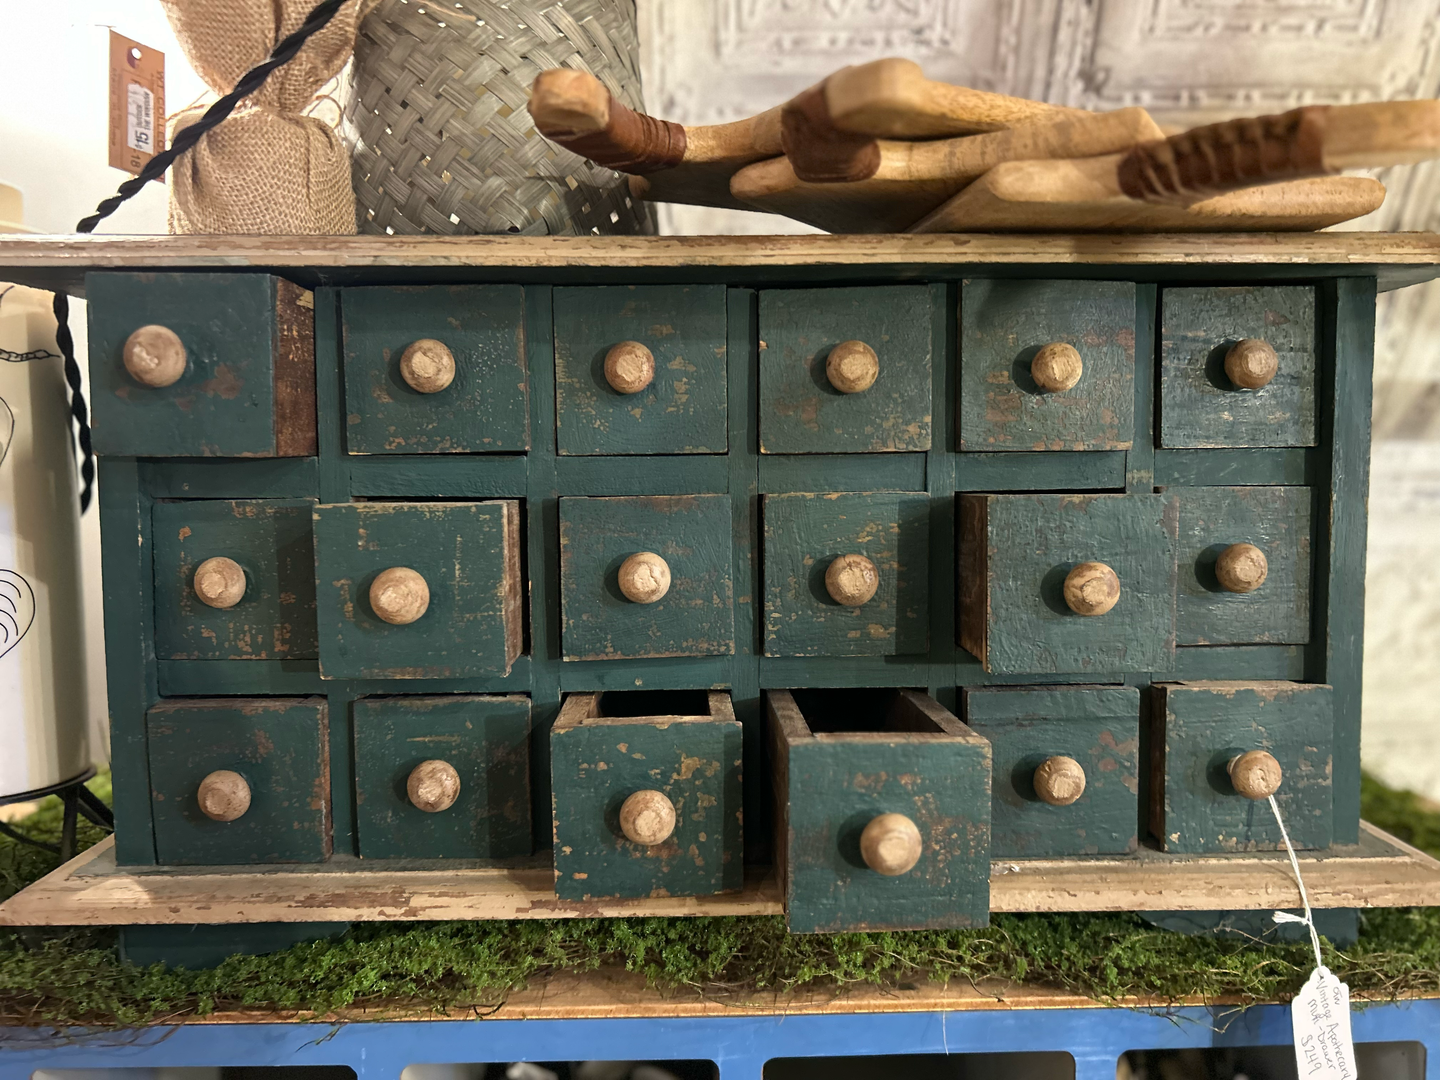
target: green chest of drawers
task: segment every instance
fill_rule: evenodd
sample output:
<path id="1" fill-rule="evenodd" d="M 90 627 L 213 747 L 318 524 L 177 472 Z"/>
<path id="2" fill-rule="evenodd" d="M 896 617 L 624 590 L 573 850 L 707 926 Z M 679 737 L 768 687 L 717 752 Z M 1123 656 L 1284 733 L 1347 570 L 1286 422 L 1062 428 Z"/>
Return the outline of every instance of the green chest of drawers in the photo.
<path id="1" fill-rule="evenodd" d="M 1353 846 L 1359 833 L 1359 712 L 1370 384 L 1377 289 L 1430 276 L 1433 251 L 1412 268 L 1356 259 L 1343 238 L 950 238 L 425 242 L 346 241 L 299 256 L 264 248 L 221 265 L 196 257 L 89 268 L 90 351 L 99 475 L 120 864 L 326 862 L 384 869 L 396 860 L 553 860 L 555 894 L 580 901 L 710 895 L 741 888 L 745 865 L 775 868 L 792 930 L 982 925 L 990 916 L 990 860 L 1274 851 L 1280 836 L 1264 795 L 1272 789 L 1297 847 Z"/>

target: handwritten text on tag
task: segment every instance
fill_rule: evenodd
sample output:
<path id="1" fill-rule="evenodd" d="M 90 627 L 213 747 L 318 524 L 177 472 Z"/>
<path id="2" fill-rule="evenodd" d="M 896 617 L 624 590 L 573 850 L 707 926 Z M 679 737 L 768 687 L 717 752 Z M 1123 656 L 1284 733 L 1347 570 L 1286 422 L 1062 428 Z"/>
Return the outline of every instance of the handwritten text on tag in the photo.
<path id="1" fill-rule="evenodd" d="M 1313 972 L 1292 1002 L 1292 1024 L 1297 1067 L 1300 1080 L 1356 1080 L 1357 1072 L 1351 1030 L 1349 988 L 1323 965 Z"/>

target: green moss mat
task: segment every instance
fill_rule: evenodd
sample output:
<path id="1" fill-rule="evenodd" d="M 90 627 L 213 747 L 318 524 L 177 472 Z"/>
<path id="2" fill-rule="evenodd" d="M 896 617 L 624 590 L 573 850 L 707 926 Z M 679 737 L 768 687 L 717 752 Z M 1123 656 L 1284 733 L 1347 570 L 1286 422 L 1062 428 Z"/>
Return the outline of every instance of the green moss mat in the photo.
<path id="1" fill-rule="evenodd" d="M 1193 937 L 1153 929 L 1136 917 L 1120 915 L 1000 915 L 984 930 L 791 936 L 779 917 L 749 918 L 549 920 L 494 923 L 364 924 L 337 940 L 304 944 L 265 957 L 233 957 L 210 971 L 140 968 L 118 961 L 111 930 L 0 931 L 0 1021 L 140 1024 L 241 1007 L 327 1012 L 361 1006 L 379 1018 L 493 1003 L 528 980 L 556 971 L 586 971 L 613 965 L 641 973 L 655 987 L 690 994 L 794 987 L 819 982 L 833 985 L 997 978 L 1070 990 L 1104 1000 L 1122 997 L 1284 999 L 1300 986 L 1312 962 L 1308 947 Z M 1359 943 L 1342 951 L 1327 947 L 1326 963 L 1357 991 L 1384 995 L 1440 991 L 1440 908 L 1380 910 L 1364 915 Z M 1366 818 L 1419 846 L 1440 855 L 1440 814 L 1419 800 L 1367 779 L 1363 793 Z M 54 867 L 55 858 L 0 840 L 0 897 Z M 36 834 L 58 835 L 57 805 L 45 807 L 24 826 Z"/>

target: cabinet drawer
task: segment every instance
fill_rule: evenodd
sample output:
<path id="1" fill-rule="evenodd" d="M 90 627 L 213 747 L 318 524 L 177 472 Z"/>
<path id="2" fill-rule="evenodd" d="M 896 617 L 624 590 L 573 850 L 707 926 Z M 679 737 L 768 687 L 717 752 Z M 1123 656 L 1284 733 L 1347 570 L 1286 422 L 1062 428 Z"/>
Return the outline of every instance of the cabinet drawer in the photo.
<path id="1" fill-rule="evenodd" d="M 731 499 L 726 495 L 559 499 L 563 654 L 568 660 L 727 655 L 734 653 Z"/>
<path id="2" fill-rule="evenodd" d="M 317 657 L 313 547 L 311 532 L 313 502 L 306 500 L 200 500 L 156 503 L 153 508 L 155 608 L 155 644 L 157 657 L 168 659 L 309 659 Z"/>
<path id="3" fill-rule="evenodd" d="M 528 378 L 525 349 L 523 288 L 514 285 L 350 288 L 342 293 L 347 450 L 352 454 L 523 452 L 529 448 Z"/>
<path id="4" fill-rule="evenodd" d="M 1316 304 L 1313 286 L 1257 286 L 1228 288 L 1176 288 L 1162 290 L 1160 444 L 1166 447 L 1316 446 Z M 1265 385 L 1247 389 L 1233 380 L 1226 359 L 1243 340 L 1255 365 L 1248 376 L 1237 370 L 1243 380 L 1255 384 L 1271 373 Z M 1245 350 L 1235 350 L 1236 361 Z"/>
<path id="5" fill-rule="evenodd" d="M 931 292 L 926 286 L 875 287 L 764 291 L 759 296 L 759 337 L 760 450 L 764 454 L 925 451 L 932 447 Z"/>
<path id="6" fill-rule="evenodd" d="M 524 587 L 520 573 L 519 504 L 513 500 L 463 503 L 361 503 L 318 506 L 314 515 L 320 667 L 324 678 L 455 678 L 508 673 L 521 648 Z"/>
<path id="7" fill-rule="evenodd" d="M 776 805 L 776 862 L 781 874 L 791 932 L 886 930 L 983 926 L 989 921 L 991 761 L 989 744 L 931 698 L 912 690 L 843 690 L 766 691 Z"/>
<path id="8" fill-rule="evenodd" d="M 1128 450 L 1133 444 L 1136 295 L 1133 283 L 1064 281 L 972 280 L 963 283 L 961 294 L 959 435 L 962 451 Z"/>
<path id="9" fill-rule="evenodd" d="M 766 610 L 765 654 L 779 656 L 901 655 L 923 653 L 928 649 L 928 579 L 929 497 L 919 493 L 882 493 L 769 495 L 764 498 L 764 563 Z"/>
<path id="10" fill-rule="evenodd" d="M 86 275 L 94 449 L 97 454 L 126 457 L 308 457 L 317 453 L 312 294 L 284 280 L 259 274 L 194 273 L 170 274 L 104 272 Z"/>
<path id="11" fill-rule="evenodd" d="M 499 859 L 532 853 L 529 771 L 530 700 L 522 696 L 443 695 L 362 698 L 354 703 L 354 743 L 357 826 L 360 856 L 370 858 L 420 858 Z"/>
<path id="12" fill-rule="evenodd" d="M 711 691 L 637 691 L 570 694 L 551 731 L 556 894 L 565 899 L 705 895 L 741 889 L 743 881 L 742 838 L 742 728 L 734 717 L 728 693 Z"/>
<path id="13" fill-rule="evenodd" d="M 1265 643 L 1304 644 L 1310 639 L 1311 531 L 1311 490 L 1303 487 L 1254 487 L 1169 488 L 1179 501 L 1178 612 L 1178 644 L 1185 645 Z"/>
<path id="14" fill-rule="evenodd" d="M 321 862 L 331 855 L 331 832 L 327 706 L 324 698 L 231 698 L 223 699 L 177 699 L 160 703 L 147 712 L 146 729 L 157 861 L 171 865 L 216 865 L 279 862 Z"/>
<path id="15" fill-rule="evenodd" d="M 1139 733 L 1140 691 L 1133 687 L 1020 687 L 996 689 L 969 688 L 965 692 L 966 723 L 991 743 L 993 759 L 992 847 L 996 859 L 1126 853 L 1136 849 L 1139 823 Z"/>
<path id="16" fill-rule="evenodd" d="M 1194 853 L 1283 850 L 1280 828 L 1264 796 L 1272 788 L 1294 848 L 1328 848 L 1332 835 L 1332 693 L 1329 685 L 1282 682 L 1194 682 L 1158 685 L 1151 741 L 1151 830 L 1166 851 Z"/>
<path id="17" fill-rule="evenodd" d="M 1177 499 L 1163 495 L 964 495 L 960 505 L 961 644 L 981 660 L 987 671 L 1006 674 L 1101 673 L 1165 671 L 1173 668 L 1176 633 L 1176 585 Z"/>
<path id="18" fill-rule="evenodd" d="M 726 327 L 726 288 L 721 285 L 699 286 L 617 286 L 556 288 L 554 295 L 557 431 L 557 450 L 562 455 L 683 454 L 725 453 L 728 445 Z"/>

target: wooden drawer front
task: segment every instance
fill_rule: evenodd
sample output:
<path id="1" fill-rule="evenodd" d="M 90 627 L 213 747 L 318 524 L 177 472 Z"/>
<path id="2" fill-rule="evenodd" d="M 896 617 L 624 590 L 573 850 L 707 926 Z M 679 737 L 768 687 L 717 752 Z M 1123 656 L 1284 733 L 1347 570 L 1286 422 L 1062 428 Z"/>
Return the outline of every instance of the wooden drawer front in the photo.
<path id="1" fill-rule="evenodd" d="M 551 733 L 556 894 L 565 899 L 705 895 L 741 889 L 743 881 L 742 839 L 742 730 L 733 713 L 728 692 L 573 693 L 565 701 Z M 631 816 L 641 806 L 650 813 Z M 641 715 L 671 709 L 663 715 Z"/>
<path id="2" fill-rule="evenodd" d="M 1127 853 L 1136 849 L 1139 820 L 1139 733 L 1140 691 L 1132 687 L 1019 687 L 999 689 L 968 688 L 965 692 L 966 723 L 991 743 L 993 760 L 992 845 L 995 859 Z"/>
<path id="3" fill-rule="evenodd" d="M 311 659 L 317 656 L 313 543 L 311 532 L 313 502 L 306 500 L 200 500 L 156 503 L 153 508 L 156 655 L 166 659 Z M 235 565 L 243 575 L 243 593 L 235 585 Z"/>
<path id="4" fill-rule="evenodd" d="M 1264 643 L 1301 644 L 1310 639 L 1311 533 L 1311 490 L 1303 487 L 1214 487 L 1169 489 L 1179 499 L 1178 644 L 1185 645 Z M 1257 547 L 1264 557 L 1264 580 L 1249 592 L 1241 591 L 1255 580 L 1253 555 L 1237 545 Z M 1243 560 L 1241 571 L 1236 572 L 1234 560 Z"/>
<path id="5" fill-rule="evenodd" d="M 682 454 L 726 453 L 728 443 L 726 329 L 726 291 L 723 285 L 681 286 L 620 286 L 555 288 L 554 313 L 557 410 L 557 450 L 562 455 Z M 627 354 L 640 368 L 624 366 L 607 379 L 607 356 L 615 350 L 612 366 Z"/>
<path id="6" fill-rule="evenodd" d="M 760 375 L 760 447 L 762 453 L 810 453 L 924 451 L 931 449 L 932 408 L 931 379 L 931 298 L 924 285 L 765 291 L 759 295 Z M 827 362 L 837 345 L 860 341 L 872 351 L 879 368 L 868 388 L 842 391 L 827 373 Z"/>
<path id="7" fill-rule="evenodd" d="M 352 454 L 513 453 L 529 450 L 528 374 L 525 351 L 523 288 L 514 285 L 351 288 L 342 293 L 347 450 Z M 407 381 L 408 364 L 401 364 L 409 346 L 424 339 L 441 344 L 453 365 L 453 376 L 443 369 L 437 381 Z"/>
<path id="8" fill-rule="evenodd" d="M 368 858 L 422 858 L 497 859 L 531 854 L 532 847 L 529 774 L 530 699 L 522 696 L 441 695 L 361 698 L 353 704 L 357 827 L 360 856 Z"/>
<path id="9" fill-rule="evenodd" d="M 1313 849 L 1329 847 L 1332 835 L 1332 692 L 1328 685 L 1281 682 L 1196 682 L 1158 685 L 1151 745 L 1151 830 L 1166 851 L 1193 853 L 1281 850 L 1284 844 L 1274 815 L 1264 798 L 1253 800 L 1236 792 L 1229 766 L 1236 757 L 1256 750 L 1271 754 L 1280 767 L 1280 785 L 1274 793 L 1293 847 Z"/>
<path id="10" fill-rule="evenodd" d="M 1133 439 L 1136 297 L 1133 283 L 1062 281 L 974 280 L 963 283 L 961 297 L 959 434 L 962 451 L 1110 450 L 1131 448 Z M 1052 355 L 1067 355 L 1072 365 L 1076 353 L 1081 361 L 1077 380 L 1072 366 L 1044 367 Z M 1048 345 L 1070 346 L 1060 350 L 1041 351 Z M 1041 366 L 1031 368 L 1039 354 Z"/>
<path id="11" fill-rule="evenodd" d="M 524 587 L 520 573 L 519 504 L 511 500 L 462 503 L 365 503 L 318 506 L 314 519 L 321 674 L 326 678 L 456 678 L 508 673 L 521 648 Z M 418 573 L 428 590 L 428 607 L 409 623 L 393 623 L 381 617 L 376 605 L 385 603 L 384 584 L 376 587 L 376 578 L 392 568 Z"/>
<path id="12" fill-rule="evenodd" d="M 309 457 L 317 452 L 312 294 L 286 281 L 260 274 L 192 273 L 168 274 L 103 272 L 86 275 L 89 322 L 90 385 L 95 453 L 123 457 Z M 158 361 L 150 383 L 141 381 L 127 368 L 126 356 L 139 371 L 147 358 Z M 143 327 L 161 327 L 160 336 L 136 334 Z"/>
<path id="13" fill-rule="evenodd" d="M 1161 446 L 1170 447 L 1316 446 L 1316 300 L 1313 286 L 1260 286 L 1230 288 L 1175 288 L 1162 291 L 1161 374 Z M 1234 344 L 1243 339 L 1260 339 L 1274 349 L 1277 365 L 1271 382 L 1258 389 L 1240 389 L 1226 372 L 1226 355 Z"/>
<path id="14" fill-rule="evenodd" d="M 924 653 L 928 648 L 928 578 L 929 498 L 919 493 L 882 492 L 849 494 L 794 494 L 765 496 L 764 562 L 766 606 L 765 654 L 782 656 L 902 655 Z M 829 590 L 837 560 L 858 555 L 871 562 L 879 578 L 872 597 L 859 604 L 839 601 Z"/>
<path id="15" fill-rule="evenodd" d="M 331 854 L 331 834 L 327 707 L 324 698 L 229 698 L 225 699 L 179 699 L 160 703 L 147 712 L 148 757 L 157 858 L 162 865 L 216 865 L 279 862 L 322 862 Z M 222 818 L 210 817 L 201 806 L 224 811 Z"/>
<path id="16" fill-rule="evenodd" d="M 789 929 L 793 932 L 896 930 L 987 925 L 989 917 L 991 778 L 990 746 L 934 700 L 916 691 L 766 691 L 776 803 L 776 861 L 782 875 Z M 872 834 L 909 832 L 910 842 L 872 846 Z"/>
<path id="17" fill-rule="evenodd" d="M 731 499 L 726 495 L 607 498 L 561 498 L 559 502 L 563 651 L 566 659 L 578 660 L 727 655 L 734 653 Z M 657 600 L 632 601 L 622 589 L 621 572 L 630 558 L 645 553 L 661 558 L 669 573 L 669 585 Z"/>
<path id="18" fill-rule="evenodd" d="M 966 495 L 961 497 L 960 583 L 962 602 L 960 643 L 982 661 L 987 671 L 1010 674 L 1106 673 L 1172 670 L 1176 635 L 1176 583 L 1177 499 L 1164 495 Z M 1090 562 L 1107 565 L 1119 580 L 1119 600 L 1105 613 L 1081 616 L 1066 603 L 1066 581 L 1073 571 Z"/>

